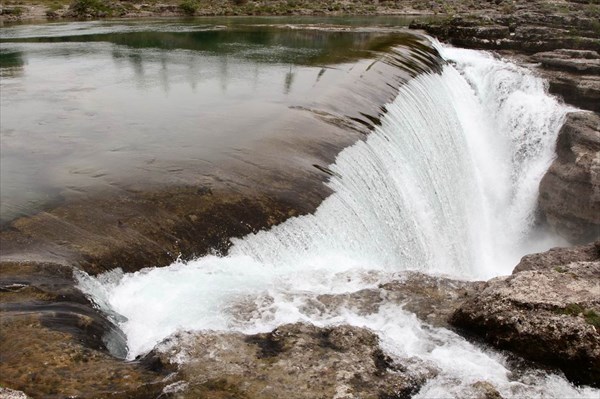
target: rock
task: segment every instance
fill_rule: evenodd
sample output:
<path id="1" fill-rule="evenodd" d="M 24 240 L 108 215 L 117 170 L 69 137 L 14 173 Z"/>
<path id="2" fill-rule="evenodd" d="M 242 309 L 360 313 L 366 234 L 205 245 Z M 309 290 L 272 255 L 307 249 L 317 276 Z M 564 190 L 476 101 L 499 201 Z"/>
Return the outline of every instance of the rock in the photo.
<path id="1" fill-rule="evenodd" d="M 540 69 L 540 75 L 548 81 L 549 85 L 548 89 L 550 94 L 556 95 L 560 97 L 567 103 L 583 109 L 593 111 L 597 113 L 600 112 L 600 75 L 585 75 L 563 71 Z"/>
<path id="2" fill-rule="evenodd" d="M 337 314 L 344 308 L 350 309 L 361 315 L 368 315 L 377 313 L 382 305 L 391 304 L 402 306 L 406 310 L 413 313 L 423 321 L 437 327 L 449 327 L 447 320 L 452 313 L 461 305 L 468 296 L 474 293 L 483 286 L 484 282 L 475 282 L 455 280 L 413 272 L 409 272 L 402 275 L 396 280 L 381 284 L 377 288 L 365 289 L 350 293 L 336 294 L 322 294 L 311 298 L 307 298 L 301 312 L 314 317 L 318 317 L 329 314 Z M 230 307 L 230 316 L 234 323 L 240 326 L 249 325 L 260 313 L 260 308 L 266 308 L 272 304 L 273 298 L 268 297 L 257 300 L 253 297 L 248 301 L 242 301 Z"/>
<path id="3" fill-rule="evenodd" d="M 436 327 L 449 328 L 447 321 L 450 315 L 463 303 L 466 298 L 481 289 L 483 282 L 455 280 L 418 273 L 408 273 L 404 279 L 387 283 L 380 286 L 383 291 L 382 296 L 386 303 L 393 303 L 402 304 L 404 309 L 413 313 L 423 321 Z"/>
<path id="4" fill-rule="evenodd" d="M 600 56 L 597 51 L 583 50 L 560 49 L 549 52 L 543 52 L 534 54 L 532 58 L 536 61 L 541 63 L 544 67 L 561 70 L 591 74 L 600 74 Z"/>
<path id="5" fill-rule="evenodd" d="M 479 381 L 471 385 L 475 391 L 475 399 L 503 399 L 503 398 L 496 388 L 490 383 L 486 381 Z"/>
<path id="6" fill-rule="evenodd" d="M 182 379 L 178 386 L 175 398 L 222 397 L 232 397 L 249 399 L 258 398 L 264 399 L 275 398 L 297 399 L 312 398 L 394 398 L 411 397 L 434 372 L 422 369 L 416 375 L 405 371 L 404 367 L 385 354 L 380 348 L 377 336 L 369 330 L 345 325 L 323 328 L 299 323 L 281 326 L 271 332 L 247 336 L 237 333 L 183 333 L 169 339 L 158 347 L 158 354 L 163 362 L 179 360 L 178 378 Z"/>
<path id="7" fill-rule="evenodd" d="M 600 112 L 600 56 L 597 51 L 565 49 L 561 49 L 548 52 L 536 53 L 531 57 L 532 61 L 540 63 L 540 72 L 542 77 L 548 80 L 550 93 L 560 96 L 568 103 L 584 109 Z"/>
<path id="8" fill-rule="evenodd" d="M 84 398 L 112 397 L 117 398 L 140 398 L 157 397 L 167 382 L 162 382 L 166 375 L 159 362 L 126 362 L 109 354 L 107 350 L 112 346 L 124 348 L 124 337 L 105 316 L 95 309 L 76 287 L 70 267 L 54 264 L 18 263 L 1 262 L 0 267 L 0 339 L 2 350 L 0 361 L 0 386 L 21 390 L 32 397 L 55 398 L 75 397 Z"/>
<path id="9" fill-rule="evenodd" d="M 519 265 L 519 271 L 508 277 L 495 278 L 486 283 L 482 290 L 468 299 L 451 317 L 450 323 L 470 333 L 482 336 L 487 342 L 499 348 L 511 350 L 529 359 L 560 368 L 572 382 L 600 386 L 600 260 L 565 262 L 570 259 L 586 258 L 592 249 L 586 247 L 578 250 L 568 249 L 561 255 L 559 248 L 540 255 L 535 259 L 531 256 Z M 547 262 L 546 267 L 541 267 L 542 262 Z"/>
<path id="10" fill-rule="evenodd" d="M 29 399 L 31 398 L 24 393 L 23 392 L 10 389 L 6 388 L 0 387 L 0 398 L 5 399 Z"/>
<path id="11" fill-rule="evenodd" d="M 578 112 L 569 114 L 565 123 L 561 129 L 557 141 L 557 157 L 540 183 L 539 194 L 539 207 L 549 225 L 562 236 L 575 243 L 584 243 L 600 238 L 600 116 L 594 113 Z"/>
<path id="12" fill-rule="evenodd" d="M 600 241 L 588 245 L 565 248 L 554 248 L 542 253 L 532 254 L 524 256 L 512 272 L 515 273 L 531 270 L 544 270 L 551 267 L 560 268 L 565 265 L 574 262 L 600 262 Z"/>

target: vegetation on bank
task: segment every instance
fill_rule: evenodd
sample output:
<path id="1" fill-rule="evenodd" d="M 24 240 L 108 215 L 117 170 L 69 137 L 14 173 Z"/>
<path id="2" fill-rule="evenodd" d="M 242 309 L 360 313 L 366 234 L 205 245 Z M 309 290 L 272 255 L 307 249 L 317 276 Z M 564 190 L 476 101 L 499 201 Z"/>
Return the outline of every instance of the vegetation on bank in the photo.
<path id="1" fill-rule="evenodd" d="M 443 15 L 450 17 L 459 16 L 479 25 L 492 24 L 492 16 L 505 15 L 516 15 L 523 12 L 533 15 L 545 15 L 582 16 L 586 19 L 596 18 L 596 25 L 592 27 L 594 32 L 600 32 L 600 24 L 597 20 L 600 15 L 600 0 L 476 0 L 347 0 L 157 0 L 0 0 L 0 22 L 5 21 L 52 19 L 95 19 L 109 17 L 214 16 L 232 16 L 241 15 L 254 16 L 267 15 L 274 16 L 297 15 L 378 15 L 423 14 Z"/>
<path id="2" fill-rule="evenodd" d="M 338 0 L 330 1 L 308 0 L 162 0 L 9 0 L 2 2 L 2 15 L 16 15 L 24 10 L 24 6 L 32 6 L 45 7 L 49 16 L 62 11 L 61 16 L 85 18 L 111 16 L 124 16 L 130 13 L 146 12 L 156 14 L 166 13 L 173 14 L 179 13 L 189 15 L 291 15 L 314 14 L 371 14 L 381 11 L 405 10 L 408 2 L 377 0 Z M 446 1 L 443 0 L 433 0 L 432 3 L 440 5 Z M 417 6 L 423 2 L 414 2 Z M 423 7 L 418 8 L 423 11 Z"/>
<path id="3" fill-rule="evenodd" d="M 333 0 L 328 1 L 314 0 L 0 0 L 0 16 L 6 19 L 19 19 L 35 8 L 50 18 L 92 18 L 155 15 L 312 15 L 358 15 L 420 13 L 443 14 L 449 15 L 458 14 L 464 15 L 473 12 L 483 12 L 490 9 L 503 13 L 509 14 L 535 3 L 539 3 L 539 10 L 545 12 L 568 13 L 586 7 L 589 15 L 600 14 L 599 0 L 575 0 L 561 2 L 541 1 L 527 2 L 523 0 L 491 0 L 487 1 L 465 0 Z"/>
<path id="4" fill-rule="evenodd" d="M 311 0 L 0 0 L 0 20 L 38 19 L 45 14 L 48 19 L 67 18 L 88 19 L 92 18 L 115 17 L 198 15 L 354 15 L 425 13 L 452 15 L 458 13 L 463 14 L 488 8 L 492 8 L 507 13 L 515 12 L 521 0 L 501 0 L 487 1 L 465 0 L 433 0 L 429 1 L 405 0 L 333 0 L 329 1 Z M 597 0 L 588 0 L 592 15 L 600 12 Z M 566 13 L 572 8 L 569 3 L 551 7 L 562 7 Z M 580 0 L 577 4 L 581 8 L 581 1 L 586 2 L 585 0 Z M 554 3 L 547 2 L 549 8 Z"/>

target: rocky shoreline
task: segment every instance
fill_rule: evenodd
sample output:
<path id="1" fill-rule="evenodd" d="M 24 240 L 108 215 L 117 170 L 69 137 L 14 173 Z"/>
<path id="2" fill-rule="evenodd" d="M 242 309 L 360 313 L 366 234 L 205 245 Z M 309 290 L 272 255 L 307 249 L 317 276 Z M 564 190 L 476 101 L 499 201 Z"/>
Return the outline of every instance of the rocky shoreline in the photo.
<path id="1" fill-rule="evenodd" d="M 430 369 L 414 375 L 384 355 L 376 336 L 368 330 L 347 326 L 321 328 L 299 324 L 282 326 L 270 333 L 247 336 L 236 334 L 186 334 L 184 345 L 177 336 L 143 359 L 127 363 L 107 353 L 120 333 L 75 287 L 72 263 L 93 274 L 128 264 L 131 272 L 140 268 L 152 257 L 154 264 L 167 265 L 184 249 L 188 257 L 214 249 L 226 252 L 230 236 L 241 236 L 314 209 L 327 193 L 308 191 L 302 204 L 271 201 L 268 197 L 223 193 L 209 185 L 168 193 L 145 193 L 136 198 L 102 202 L 93 219 L 104 221 L 104 236 L 117 238 L 102 245 L 91 245 L 96 236 L 81 235 L 78 222 L 89 223 L 89 207 L 73 205 L 25 219 L 3 229 L 0 292 L 2 359 L 0 366 L 1 385 L 46 397 L 63 396 L 133 398 L 162 397 L 277 397 L 293 388 L 296 397 L 408 397 L 436 373 Z M 448 327 L 563 372 L 575 383 L 597 386 L 600 379 L 600 292 L 600 242 L 524 257 L 511 276 L 470 283 L 414 275 L 347 296 L 323 296 L 315 299 L 315 310 L 333 308 L 348 300 L 371 312 L 383 303 L 399 303 L 433 326 Z M 515 2 L 511 10 L 502 8 L 507 2 L 485 2 L 483 9 L 464 11 L 454 1 L 454 12 L 465 16 L 429 24 L 412 25 L 459 46 L 492 50 L 530 66 L 549 81 L 549 90 L 573 105 L 589 111 L 570 114 L 558 138 L 557 158 L 540 184 L 540 218 L 573 243 L 588 243 L 600 237 L 600 124 L 599 29 L 578 2 L 561 2 L 567 9 L 541 8 L 546 2 Z M 473 397 L 500 398 L 494 387 L 484 381 L 473 386 Z M 134 246 L 156 248 L 148 253 L 132 256 L 131 242 L 117 242 L 121 231 L 128 237 L 139 237 Z M 227 215 L 231 229 L 217 229 L 224 220 L 208 220 L 198 225 L 199 216 Z M 144 221 L 114 213 L 120 208 L 155 217 Z M 184 347 L 195 361 L 181 364 L 176 361 Z M 205 350 L 207 346 L 219 348 L 216 359 Z M 265 391 L 265 381 L 277 381 Z M 300 380 L 306 390 L 296 389 Z M 43 243 L 35 236 L 46 235 Z"/>

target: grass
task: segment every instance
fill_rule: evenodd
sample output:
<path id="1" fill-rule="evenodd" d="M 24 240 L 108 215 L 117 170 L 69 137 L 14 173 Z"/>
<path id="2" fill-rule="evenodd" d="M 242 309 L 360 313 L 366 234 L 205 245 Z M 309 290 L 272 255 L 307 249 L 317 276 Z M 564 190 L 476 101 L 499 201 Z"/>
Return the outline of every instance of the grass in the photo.
<path id="1" fill-rule="evenodd" d="M 590 310 L 585 310 L 583 313 L 585 319 L 587 323 L 592 325 L 595 327 L 600 328 L 600 315 L 598 315 L 594 310 L 588 309 Z"/>
<path id="2" fill-rule="evenodd" d="M 576 317 L 582 315 L 587 323 L 595 327 L 600 328 L 600 316 L 592 309 L 586 309 L 580 305 L 576 303 L 570 303 L 564 308 L 555 310 L 557 313 L 571 316 Z"/>

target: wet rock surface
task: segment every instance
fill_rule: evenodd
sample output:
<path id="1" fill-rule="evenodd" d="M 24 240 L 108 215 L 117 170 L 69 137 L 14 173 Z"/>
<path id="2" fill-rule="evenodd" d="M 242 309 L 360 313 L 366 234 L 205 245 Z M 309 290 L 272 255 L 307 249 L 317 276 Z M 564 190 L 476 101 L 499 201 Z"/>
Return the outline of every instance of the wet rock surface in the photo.
<path id="1" fill-rule="evenodd" d="M 532 58 L 546 68 L 593 75 L 594 74 L 600 74 L 600 57 L 597 51 L 585 50 L 560 49 L 555 51 L 535 53 Z"/>
<path id="2" fill-rule="evenodd" d="M 156 363 L 141 362 L 125 362 L 109 354 L 109 349 L 123 353 L 125 346 L 123 334 L 100 312 L 96 310 L 75 286 L 71 267 L 56 264 L 12 263 L 3 262 L 0 267 L 0 339 L 2 350 L 0 365 L 0 385 L 20 390 L 32 397 L 61 398 L 70 396 L 83 397 L 145 398 L 158 396 L 165 384 L 166 371 Z"/>
<path id="3" fill-rule="evenodd" d="M 372 314 L 377 312 L 382 305 L 390 304 L 401 305 L 405 310 L 415 314 L 419 318 L 425 322 L 437 327 L 449 327 L 447 320 L 452 313 L 461 305 L 468 296 L 474 294 L 485 283 L 479 282 L 462 281 L 430 276 L 425 274 L 409 272 L 396 280 L 381 284 L 376 289 L 366 289 L 347 294 L 327 295 L 320 295 L 311 302 L 312 308 L 308 311 L 317 314 L 322 314 L 335 312 L 343 307 L 355 309 L 360 314 Z"/>
<path id="4" fill-rule="evenodd" d="M 246 336 L 241 334 L 229 333 L 180 334 L 159 345 L 158 354 L 163 362 L 185 360 L 179 365 L 178 376 L 182 381 L 167 387 L 166 391 L 175 391 L 168 397 L 179 398 L 217 398 L 226 397 L 247 398 L 288 398 L 292 399 L 311 398 L 407 398 L 414 394 L 426 380 L 435 374 L 434 370 L 423 369 L 419 372 L 407 372 L 402 363 L 392 359 L 383 352 L 375 334 L 366 329 L 344 325 L 324 328 L 299 323 L 281 326 L 269 333 Z"/>
<path id="5" fill-rule="evenodd" d="M 556 150 L 557 157 L 540 183 L 539 206 L 549 224 L 561 235 L 573 242 L 587 242 L 600 238 L 600 115 L 593 113 L 578 112 L 569 114 L 559 133 Z"/>
<path id="6" fill-rule="evenodd" d="M 436 327 L 449 328 L 448 319 L 467 298 L 479 291 L 485 282 L 456 280 L 440 277 L 435 277 L 415 272 L 407 272 L 396 276 L 393 280 L 380 284 L 376 288 L 363 289 L 355 292 L 336 294 L 326 294 L 304 297 L 303 313 L 315 318 L 325 317 L 338 314 L 346 309 L 351 309 L 359 315 L 364 316 L 378 313 L 382 306 L 392 305 L 401 307 L 405 310 L 414 314 L 423 321 Z M 242 328 L 251 325 L 256 318 L 264 317 L 260 312 L 267 311 L 275 299 L 269 296 L 258 298 L 250 298 L 240 301 L 229 307 L 228 314 L 234 325 Z"/>
<path id="7" fill-rule="evenodd" d="M 529 255 L 517 266 L 512 276 L 493 279 L 487 282 L 481 291 L 469 298 L 449 319 L 452 324 L 469 332 L 481 336 L 489 343 L 499 348 L 511 350 L 529 359 L 560 368 L 568 378 L 575 382 L 597 386 L 600 379 L 600 258 L 597 244 L 579 249 L 556 249 L 537 255 Z"/>
<path id="8" fill-rule="evenodd" d="M 600 261 L 600 241 L 586 245 L 567 248 L 553 248 L 545 252 L 532 254 L 524 256 L 514 269 L 512 274 L 526 271 L 546 270 L 552 267 L 559 267 L 563 265 L 575 262 L 596 262 Z"/>

